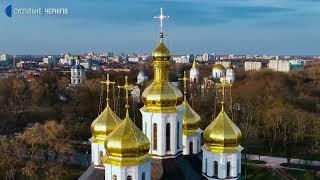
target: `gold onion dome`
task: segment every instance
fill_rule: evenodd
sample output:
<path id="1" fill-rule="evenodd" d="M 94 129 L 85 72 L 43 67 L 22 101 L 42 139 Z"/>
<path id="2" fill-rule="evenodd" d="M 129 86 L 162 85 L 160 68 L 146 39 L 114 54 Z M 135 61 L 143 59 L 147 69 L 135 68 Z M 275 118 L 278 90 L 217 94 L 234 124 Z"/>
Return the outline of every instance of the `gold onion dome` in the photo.
<path id="1" fill-rule="evenodd" d="M 188 135 L 193 135 L 200 126 L 200 121 L 201 119 L 199 115 L 194 111 L 186 100 L 182 102 L 182 107 L 184 107 L 185 111 L 184 111 L 182 119 L 183 123 L 183 134 Z"/>
<path id="2" fill-rule="evenodd" d="M 121 120 L 112 110 L 109 106 L 108 104 L 107 106 L 101 114 L 92 122 L 91 127 L 92 137 L 93 135 L 94 139 L 95 142 L 103 144 L 105 140 L 107 135 L 111 133 L 121 122 Z"/>
<path id="3" fill-rule="evenodd" d="M 224 152 L 233 152 L 238 151 L 243 149 L 240 145 L 240 140 L 242 135 L 240 130 L 232 121 L 228 116 L 224 110 L 223 106 L 221 111 L 215 119 L 205 130 L 203 134 L 204 137 L 205 147 L 209 150 L 213 152 L 223 153 Z"/>
<path id="4" fill-rule="evenodd" d="M 150 143 L 148 139 L 141 131 L 132 121 L 129 116 L 128 110 L 125 118 L 115 130 L 107 136 L 105 143 L 106 153 L 107 151 L 107 157 L 103 158 L 103 162 L 109 164 L 120 166 L 129 166 L 138 165 L 143 163 L 150 159 L 148 154 L 150 147 Z"/>
<path id="5" fill-rule="evenodd" d="M 168 61 L 172 58 L 171 57 L 169 50 L 168 50 L 163 42 L 163 35 L 160 41 L 160 44 L 156 47 L 152 53 L 152 58 L 153 56 L 154 61 Z"/>
<path id="6" fill-rule="evenodd" d="M 213 70 L 221 70 L 219 71 L 225 70 L 224 66 L 223 66 L 220 64 L 215 64 L 212 69 Z"/>
<path id="7" fill-rule="evenodd" d="M 145 107 L 143 107 L 146 111 L 153 112 L 176 112 L 176 106 L 182 104 L 183 98 L 181 91 L 171 84 L 168 79 L 168 74 L 171 56 L 169 51 L 163 42 L 163 35 L 164 34 L 160 33 L 160 43 L 157 48 L 156 47 L 152 54 L 153 58 L 154 72 L 154 80 L 144 91 L 142 95 L 142 99 L 144 103 Z"/>

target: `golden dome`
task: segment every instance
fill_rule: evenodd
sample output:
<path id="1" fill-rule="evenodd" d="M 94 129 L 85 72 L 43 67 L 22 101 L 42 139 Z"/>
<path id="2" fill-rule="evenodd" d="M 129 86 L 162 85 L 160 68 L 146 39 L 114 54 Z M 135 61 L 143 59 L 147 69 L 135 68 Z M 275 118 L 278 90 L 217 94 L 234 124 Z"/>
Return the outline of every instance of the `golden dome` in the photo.
<path id="1" fill-rule="evenodd" d="M 153 81 L 146 89 L 145 89 L 142 95 L 142 99 L 146 107 L 144 108 L 148 111 L 157 112 L 176 112 L 176 106 L 182 103 L 183 99 L 183 97 L 181 91 L 174 86 L 169 82 L 164 81 L 164 82 Z"/>
<path id="2" fill-rule="evenodd" d="M 121 122 L 121 120 L 112 110 L 109 106 L 108 104 L 107 106 L 101 114 L 92 122 L 91 127 L 92 136 L 94 137 L 94 141 L 98 143 L 103 144 L 107 135 L 111 133 Z"/>
<path id="3" fill-rule="evenodd" d="M 154 81 L 146 88 L 142 94 L 142 98 L 144 105 L 143 110 L 151 112 L 176 112 L 176 106 L 181 104 L 183 100 L 182 94 L 180 90 L 171 84 L 168 80 L 168 73 L 170 62 L 171 57 L 169 51 L 165 46 L 163 42 L 163 35 L 164 34 L 160 33 L 160 43 L 157 48 L 153 52 L 154 77 Z"/>
<path id="4" fill-rule="evenodd" d="M 156 61 L 168 61 L 172 58 L 171 57 L 169 50 L 168 50 L 163 42 L 162 38 L 160 42 L 160 43 L 154 50 L 152 54 L 152 56 L 155 62 Z"/>
<path id="5" fill-rule="evenodd" d="M 190 135 L 190 136 L 194 134 L 197 129 L 199 129 L 200 120 L 201 120 L 200 116 L 194 111 L 186 100 L 183 102 L 181 106 L 185 108 L 182 119 L 183 123 L 183 134 L 186 135 Z"/>
<path id="6" fill-rule="evenodd" d="M 149 159 L 149 155 L 148 153 L 150 148 L 150 144 L 149 140 L 141 131 L 132 121 L 129 116 L 127 110 L 127 114 L 125 118 L 117 128 L 111 133 L 107 137 L 105 143 L 106 152 L 108 157 L 103 158 L 103 162 L 109 164 L 120 166 L 129 166 L 138 165 L 143 163 Z"/>
<path id="7" fill-rule="evenodd" d="M 205 145 L 210 151 L 215 152 L 222 152 L 226 150 L 233 150 L 240 147 L 239 145 L 240 141 L 242 135 L 240 130 L 232 121 L 228 116 L 224 110 L 223 106 L 221 111 L 214 121 L 206 128 L 203 134 L 205 143 Z"/>
<path id="8" fill-rule="evenodd" d="M 220 64 L 215 64 L 212 69 L 213 70 L 219 70 L 220 71 L 225 70 L 224 66 L 223 66 Z"/>

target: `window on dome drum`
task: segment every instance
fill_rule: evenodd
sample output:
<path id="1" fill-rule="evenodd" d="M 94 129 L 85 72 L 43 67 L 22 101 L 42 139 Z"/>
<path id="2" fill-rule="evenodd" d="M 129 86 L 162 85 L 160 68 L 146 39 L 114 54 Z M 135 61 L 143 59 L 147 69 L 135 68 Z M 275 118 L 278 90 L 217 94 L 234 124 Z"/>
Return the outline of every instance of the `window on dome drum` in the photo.
<path id="1" fill-rule="evenodd" d="M 216 161 L 214 161 L 214 176 L 218 176 L 218 162 Z"/>
<path id="2" fill-rule="evenodd" d="M 145 129 L 144 133 L 147 134 L 147 122 L 145 122 Z"/>
<path id="3" fill-rule="evenodd" d="M 115 175 L 113 175 L 113 180 L 117 180 L 117 176 Z"/>
<path id="4" fill-rule="evenodd" d="M 145 172 L 143 172 L 142 175 L 142 180 L 145 180 Z"/>
<path id="5" fill-rule="evenodd" d="M 78 76 L 80 76 L 80 71 L 78 71 Z"/>
<path id="6" fill-rule="evenodd" d="M 74 79 L 73 78 L 73 82 L 76 83 L 76 80 Z"/>
<path id="7" fill-rule="evenodd" d="M 196 143 L 197 148 L 197 152 L 200 152 L 200 147 L 199 140 L 197 140 L 197 145 Z"/>
<path id="8" fill-rule="evenodd" d="M 230 162 L 227 162 L 227 177 L 231 177 L 230 176 L 231 165 Z"/>
<path id="9" fill-rule="evenodd" d="M 167 151 L 170 150 L 170 123 L 167 123 L 166 128 L 166 149 Z"/>
<path id="10" fill-rule="evenodd" d="M 177 133 L 176 134 L 177 138 L 176 136 L 177 140 L 177 149 L 179 149 L 180 148 L 179 143 L 179 130 L 180 132 L 179 127 L 179 122 L 177 122 Z"/>
<path id="11" fill-rule="evenodd" d="M 78 83 L 80 83 L 80 79 L 78 79 Z"/>
<path id="12" fill-rule="evenodd" d="M 101 157 L 103 157 L 103 153 L 104 152 L 100 151 L 100 161 L 102 165 L 102 161 Z"/>
<path id="13" fill-rule="evenodd" d="M 155 122 L 153 125 L 153 150 L 157 150 L 157 125 Z"/>
<path id="14" fill-rule="evenodd" d="M 192 140 L 189 144 L 189 154 L 192 155 L 193 153 L 193 144 Z"/>
<path id="15" fill-rule="evenodd" d="M 204 167 L 204 173 L 207 174 L 207 159 L 205 159 L 205 167 L 204 165 L 205 169 Z"/>
<path id="16" fill-rule="evenodd" d="M 130 176 L 127 176 L 127 180 L 132 180 L 132 176 L 128 175 Z"/>
<path id="17" fill-rule="evenodd" d="M 239 171 L 240 166 L 241 168 L 240 164 L 241 166 L 240 161 L 240 159 L 238 157 L 237 164 L 237 171 L 238 175 L 240 172 Z"/>

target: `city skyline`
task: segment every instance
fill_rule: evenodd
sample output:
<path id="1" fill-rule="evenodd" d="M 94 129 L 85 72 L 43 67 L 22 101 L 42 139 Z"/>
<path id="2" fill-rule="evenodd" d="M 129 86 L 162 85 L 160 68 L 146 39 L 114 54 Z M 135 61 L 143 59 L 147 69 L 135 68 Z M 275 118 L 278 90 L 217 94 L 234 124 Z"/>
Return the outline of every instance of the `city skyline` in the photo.
<path id="1" fill-rule="evenodd" d="M 200 53 L 235 54 L 309 55 L 319 54 L 320 48 L 317 44 L 320 40 L 320 34 L 316 32 L 320 25 L 319 19 L 320 15 L 320 0 L 277 0 L 245 0 L 241 1 L 235 0 L 226 1 L 218 0 L 202 0 L 196 3 L 190 0 L 152 1 L 110 1 L 106 2 L 99 0 L 95 3 L 83 0 L 66 2 L 59 0 L 53 2 L 33 0 L 26 2 L 20 2 L 12 0 L 5 0 L 0 3 L 2 11 L 10 4 L 18 8 L 68 8 L 70 14 L 55 16 L 42 16 L 36 15 L 7 17 L 3 12 L 0 16 L 0 20 L 4 28 L 0 28 L 0 53 L 15 54 L 60 54 L 64 52 L 75 54 L 92 51 L 97 52 L 104 52 L 109 51 L 131 53 L 129 52 L 150 53 L 158 41 L 159 23 L 152 17 L 159 14 L 159 7 L 164 8 L 164 13 L 170 16 L 169 20 L 165 22 L 165 30 L 166 43 L 173 54 Z"/>

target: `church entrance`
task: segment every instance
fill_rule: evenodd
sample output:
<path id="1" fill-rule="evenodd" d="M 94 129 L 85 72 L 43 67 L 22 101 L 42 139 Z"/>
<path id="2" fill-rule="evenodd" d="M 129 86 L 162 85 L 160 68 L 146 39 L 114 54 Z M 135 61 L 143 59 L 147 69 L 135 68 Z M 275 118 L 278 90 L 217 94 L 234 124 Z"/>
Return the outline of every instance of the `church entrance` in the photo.
<path id="1" fill-rule="evenodd" d="M 193 142 L 190 142 L 189 145 L 189 154 L 192 155 L 193 153 Z"/>

